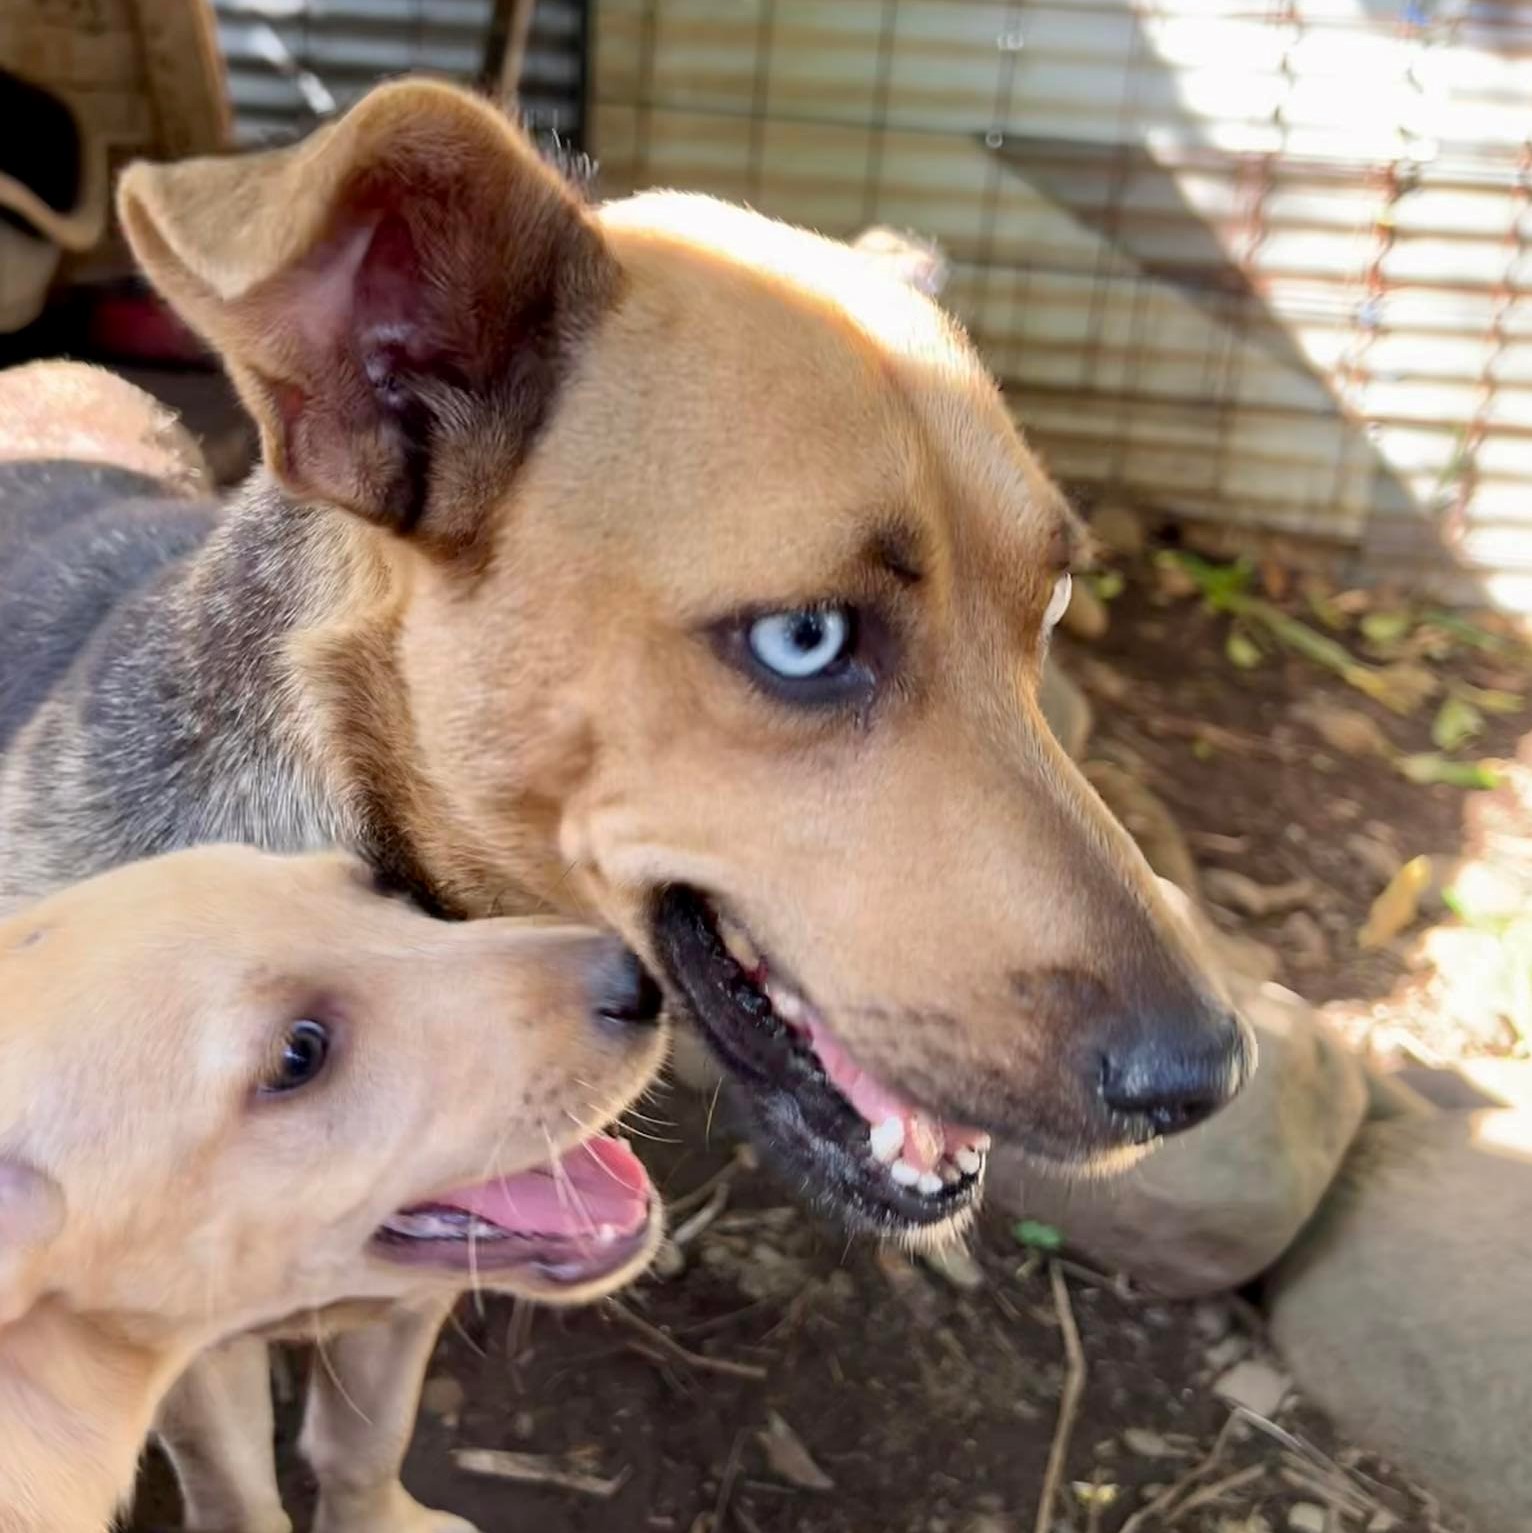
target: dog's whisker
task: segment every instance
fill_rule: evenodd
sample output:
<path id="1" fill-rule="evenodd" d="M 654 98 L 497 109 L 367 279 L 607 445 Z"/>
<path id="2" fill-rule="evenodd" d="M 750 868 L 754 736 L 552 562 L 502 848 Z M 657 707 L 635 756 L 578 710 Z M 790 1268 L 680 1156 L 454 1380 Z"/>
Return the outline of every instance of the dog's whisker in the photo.
<path id="1" fill-rule="evenodd" d="M 715 1113 L 723 1085 L 723 1079 L 721 1075 L 715 1086 L 709 1105 L 705 1126 L 704 1143 L 707 1148 L 711 1148 L 711 1135 Z"/>
<path id="2" fill-rule="evenodd" d="M 678 1139 L 662 1136 L 648 1132 L 629 1122 L 622 1113 L 610 1121 L 626 1136 L 661 1144 L 674 1145 L 683 1142 Z M 594 1127 L 566 1108 L 565 1114 L 588 1138 L 600 1130 Z"/>
<path id="3" fill-rule="evenodd" d="M 557 1154 L 552 1136 L 544 1120 L 540 1120 L 539 1125 L 548 1147 L 556 1194 L 567 1209 L 585 1224 L 587 1234 L 594 1236 L 598 1234 L 598 1226 L 562 1161 Z"/>
<path id="4" fill-rule="evenodd" d="M 310 1310 L 316 1356 L 322 1365 L 328 1380 L 348 1409 L 369 1427 L 374 1425 L 373 1421 L 348 1392 L 328 1353 L 318 1311 Z"/>
<path id="5" fill-rule="evenodd" d="M 630 1104 L 621 1115 L 624 1119 L 631 1118 L 636 1118 L 643 1122 L 662 1128 L 676 1128 L 680 1125 L 674 1120 L 654 1117 L 640 1112 Z"/>

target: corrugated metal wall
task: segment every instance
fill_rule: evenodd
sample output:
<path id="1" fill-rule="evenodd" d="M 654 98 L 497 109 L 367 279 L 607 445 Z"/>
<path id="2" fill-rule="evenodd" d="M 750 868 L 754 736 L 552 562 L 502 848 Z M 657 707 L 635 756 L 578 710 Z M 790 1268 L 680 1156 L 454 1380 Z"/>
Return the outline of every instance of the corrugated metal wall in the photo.
<path id="1" fill-rule="evenodd" d="M 380 78 L 418 70 L 471 82 L 484 75 L 495 0 L 215 0 L 221 42 L 227 65 L 238 141 L 248 144 L 279 141 L 296 136 L 322 118 L 349 105 Z M 582 124 L 585 5 L 582 0 L 536 0 L 526 45 L 520 92 L 522 113 L 533 129 L 578 142 Z"/>
<path id="2" fill-rule="evenodd" d="M 1353 568 L 1532 609 L 1532 262 L 1532 5 L 1418 1 L 1034 0 L 1012 4 L 933 0 L 596 0 L 589 130 L 608 193 L 657 182 L 708 190 L 841 235 L 877 219 L 936 235 L 955 259 L 950 302 L 969 324 L 1055 471 L 1074 484 L 1188 516 L 1323 539 L 1350 553 Z"/>

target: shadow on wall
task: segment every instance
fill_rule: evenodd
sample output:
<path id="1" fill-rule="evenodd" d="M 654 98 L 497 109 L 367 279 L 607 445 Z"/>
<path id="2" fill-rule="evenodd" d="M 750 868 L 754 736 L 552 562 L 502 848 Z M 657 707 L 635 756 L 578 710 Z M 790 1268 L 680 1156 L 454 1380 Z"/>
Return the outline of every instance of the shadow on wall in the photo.
<path id="1" fill-rule="evenodd" d="M 1499 364 L 1512 343 L 1504 323 L 1519 294 L 1527 140 L 1496 145 L 1450 144 L 1417 129 L 1430 108 L 1428 82 L 1408 63 L 1454 47 L 1467 6 L 1369 3 L 1356 17 L 1374 28 L 1340 39 L 1357 63 L 1352 105 L 1366 130 L 1348 136 L 1337 122 L 1317 124 L 1275 97 L 1261 147 L 1233 150 L 1231 125 L 1197 115 L 1197 87 L 1154 65 L 1160 55 L 1138 11 L 1129 11 L 1131 72 L 1144 98 L 1170 90 L 1188 109 L 1191 132 L 1116 143 L 1011 133 L 984 134 L 985 151 L 1101 239 L 1112 280 L 1163 287 L 1194 307 L 1221 338 L 1226 368 L 1206 380 L 1203 404 L 1234 413 L 1250 401 L 1236 375 L 1251 359 L 1284 381 L 1261 405 L 1287 415 L 1295 434 L 1305 418 L 1331 443 L 1337 508 L 1344 513 L 1347 482 L 1366 502 L 1352 569 L 1358 579 L 1401 578 L 1469 603 L 1497 597 L 1525 608 L 1532 575 L 1532 523 L 1493 561 L 1501 577 L 1482 580 L 1472 564 L 1473 523 L 1494 525 L 1493 515 L 1473 515 L 1481 490 L 1481 454 L 1494 427 Z M 1491 225 L 1497 210 L 1505 223 L 1498 243 L 1491 232 L 1466 257 L 1432 236 L 1475 232 L 1446 224 L 1454 198 Z M 1301 60 L 1315 30 L 1296 16 L 1286 22 L 1280 98 L 1301 95 Z M 1139 372 L 1155 364 L 1152 341 L 1139 334 Z M 1342 52 L 1333 36 L 1308 55 Z M 1229 38 L 1232 52 L 1248 41 L 1248 27 Z"/>
<path id="2" fill-rule="evenodd" d="M 1532 528 L 1520 507 L 1532 462 L 1532 350 L 1516 334 L 1528 168 L 1514 52 L 1532 33 L 1507 13 L 1472 19 L 1464 0 L 1428 6 L 1353 0 L 1226 18 L 1116 0 L 1032 0 L 999 5 L 862 0 L 832 10 L 753 0 L 721 17 L 682 0 L 605 0 L 596 27 L 590 126 L 608 191 L 659 183 L 707 190 L 840 235 L 877 220 L 935 236 L 954 260 L 949 302 L 970 326 L 1057 474 L 1095 496 L 1121 495 L 1173 515 L 1327 541 L 1355 579 L 1397 578 L 1455 599 L 1532 607 Z"/>

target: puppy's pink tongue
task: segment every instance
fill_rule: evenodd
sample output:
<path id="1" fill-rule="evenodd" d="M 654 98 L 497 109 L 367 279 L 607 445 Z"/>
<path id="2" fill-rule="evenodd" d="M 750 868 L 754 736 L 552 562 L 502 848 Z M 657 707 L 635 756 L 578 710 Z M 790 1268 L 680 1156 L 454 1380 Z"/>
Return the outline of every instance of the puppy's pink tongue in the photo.
<path id="1" fill-rule="evenodd" d="M 829 1079 L 873 1129 L 872 1148 L 881 1160 L 902 1159 L 918 1173 L 934 1172 L 944 1157 L 955 1157 L 959 1151 L 979 1149 L 988 1145 L 988 1136 L 975 1129 L 933 1118 L 877 1078 L 862 1070 L 835 1037 L 811 1012 L 800 1023 Z"/>
<path id="2" fill-rule="evenodd" d="M 603 1134 L 574 1147 L 553 1165 L 451 1191 L 432 1200 L 436 1205 L 473 1214 L 509 1232 L 528 1235 L 556 1235 L 597 1239 L 637 1233 L 647 1220 L 653 1190 L 645 1168 L 624 1142 Z"/>

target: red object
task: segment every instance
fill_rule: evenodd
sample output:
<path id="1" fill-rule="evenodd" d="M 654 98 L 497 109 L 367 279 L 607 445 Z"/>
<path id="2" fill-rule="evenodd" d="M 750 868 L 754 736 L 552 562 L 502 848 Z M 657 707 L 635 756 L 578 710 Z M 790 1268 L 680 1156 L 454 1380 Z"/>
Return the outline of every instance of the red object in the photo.
<path id="1" fill-rule="evenodd" d="M 205 366 L 214 359 L 202 341 L 152 292 L 136 287 L 121 289 L 104 289 L 86 299 L 85 340 L 90 353 L 138 363 L 183 366 Z"/>

